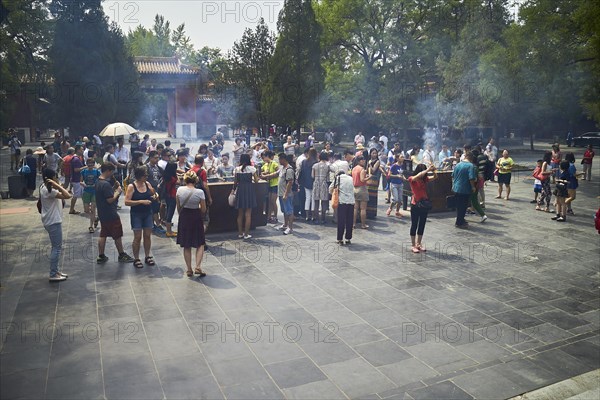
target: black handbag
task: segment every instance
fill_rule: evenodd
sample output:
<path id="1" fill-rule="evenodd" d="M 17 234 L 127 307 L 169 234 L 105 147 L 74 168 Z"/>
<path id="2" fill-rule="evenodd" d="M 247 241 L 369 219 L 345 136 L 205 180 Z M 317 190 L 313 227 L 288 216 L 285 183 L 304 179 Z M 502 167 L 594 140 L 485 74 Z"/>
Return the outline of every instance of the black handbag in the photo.
<path id="1" fill-rule="evenodd" d="M 427 199 L 424 199 L 420 200 L 416 203 L 417 207 L 423 209 L 428 210 L 432 209 L 433 206 L 431 201 Z"/>

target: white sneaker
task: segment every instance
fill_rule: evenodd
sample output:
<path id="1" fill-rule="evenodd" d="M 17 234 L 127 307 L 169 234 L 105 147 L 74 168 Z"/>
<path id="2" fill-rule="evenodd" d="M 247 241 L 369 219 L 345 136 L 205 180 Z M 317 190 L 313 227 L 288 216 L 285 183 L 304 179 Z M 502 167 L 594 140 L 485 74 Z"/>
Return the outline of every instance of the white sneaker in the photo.
<path id="1" fill-rule="evenodd" d="M 249 239 L 253 237 L 249 234 L 247 234 L 243 236 L 243 239 Z"/>
<path id="2" fill-rule="evenodd" d="M 483 223 L 484 222 L 489 218 L 485 215 L 481 217 L 481 221 L 479 222 Z"/>
<path id="3" fill-rule="evenodd" d="M 288 235 L 294 232 L 292 231 L 289 227 L 285 229 L 283 233 L 285 234 L 283 235 Z"/>
<path id="4" fill-rule="evenodd" d="M 275 228 L 278 230 L 283 231 L 287 229 L 287 226 L 283 224 Z"/>
<path id="5" fill-rule="evenodd" d="M 64 281 L 68 278 L 64 276 L 59 274 L 54 275 L 56 276 L 50 277 L 49 276 L 49 281 L 51 282 L 55 282 Z"/>

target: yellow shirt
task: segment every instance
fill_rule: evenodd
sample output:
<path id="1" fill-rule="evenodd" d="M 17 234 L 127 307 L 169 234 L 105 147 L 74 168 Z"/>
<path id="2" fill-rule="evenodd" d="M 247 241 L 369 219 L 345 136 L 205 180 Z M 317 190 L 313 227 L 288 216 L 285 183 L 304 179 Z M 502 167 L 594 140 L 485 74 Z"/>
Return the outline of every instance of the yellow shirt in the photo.
<path id="1" fill-rule="evenodd" d="M 497 163 L 500 167 L 498 173 L 503 174 L 510 173 L 514 164 L 513 160 L 509 157 L 505 159 L 505 158 L 501 157 L 503 158 L 498 159 Z"/>
<path id="2" fill-rule="evenodd" d="M 279 165 L 276 161 L 272 161 L 268 163 L 267 163 L 262 166 L 262 173 L 265 175 L 273 174 L 279 170 Z M 275 177 L 269 180 L 269 183 L 270 187 L 278 186 L 279 178 L 277 174 Z"/>

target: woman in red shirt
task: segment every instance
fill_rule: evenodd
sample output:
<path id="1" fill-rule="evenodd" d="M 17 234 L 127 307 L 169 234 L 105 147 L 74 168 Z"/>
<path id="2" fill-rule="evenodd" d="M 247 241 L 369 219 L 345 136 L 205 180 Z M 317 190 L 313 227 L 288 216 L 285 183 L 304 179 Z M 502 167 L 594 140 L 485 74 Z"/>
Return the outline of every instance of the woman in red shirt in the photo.
<path id="1" fill-rule="evenodd" d="M 587 149 L 584 154 L 583 157 L 582 161 L 583 167 L 583 176 L 582 180 L 586 180 L 591 181 L 592 160 L 595 155 L 592 145 L 588 145 Z"/>
<path id="2" fill-rule="evenodd" d="M 426 251 L 422 244 L 422 237 L 423 235 L 429 208 L 423 207 L 420 203 L 423 199 L 428 201 L 427 188 L 427 182 L 437 179 L 437 172 L 433 164 L 428 167 L 424 164 L 418 164 L 414 171 L 414 175 L 408 178 L 412 192 L 411 209 L 411 222 L 410 233 L 413 253 L 418 253 Z M 433 177 L 429 178 L 427 175 L 430 171 L 433 172 Z"/>

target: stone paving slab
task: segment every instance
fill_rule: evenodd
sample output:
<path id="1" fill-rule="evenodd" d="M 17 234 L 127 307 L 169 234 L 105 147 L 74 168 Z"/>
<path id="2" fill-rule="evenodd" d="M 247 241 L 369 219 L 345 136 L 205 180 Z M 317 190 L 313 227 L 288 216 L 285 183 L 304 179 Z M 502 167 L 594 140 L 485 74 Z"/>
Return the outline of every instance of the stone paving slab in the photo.
<path id="1" fill-rule="evenodd" d="M 63 269 L 70 274 L 68 281 L 51 285 L 47 280 L 49 244 L 36 212 L 0 215 L 0 316 L 2 327 L 0 382 L 1 398 L 267 398 L 409 398 L 508 398 L 600 368 L 599 236 L 593 228 L 592 216 L 598 207 L 599 184 L 582 181 L 574 207 L 577 215 L 563 225 L 550 220 L 550 215 L 533 211 L 531 182 L 515 181 L 511 201 L 494 199 L 495 185 L 486 188 L 489 220 L 482 225 L 472 216 L 469 230 L 455 230 L 453 213 L 431 215 L 425 230 L 427 253 L 411 254 L 408 234 L 409 220 L 380 217 L 371 223 L 373 230 L 357 230 L 351 246 L 337 247 L 333 225 L 319 226 L 298 223 L 295 235 L 285 236 L 271 227 L 258 228 L 250 241 L 235 241 L 235 234 L 208 235 L 210 249 L 203 263 L 207 278 L 185 278 L 182 252 L 172 239 L 153 236 L 153 250 L 158 266 L 139 269 L 117 263 L 113 244 L 107 243 L 108 264 L 95 265 L 97 234 L 88 234 L 86 217 L 64 214 Z M 0 201 L 0 209 L 34 207 L 33 201 Z M 125 228 L 124 242 L 130 250 L 129 210 L 119 211 Z M 385 206 L 380 195 L 379 215 L 384 215 Z"/>

